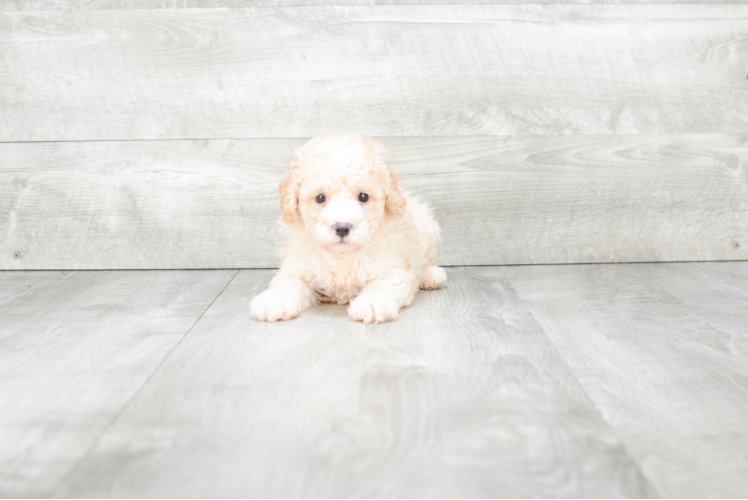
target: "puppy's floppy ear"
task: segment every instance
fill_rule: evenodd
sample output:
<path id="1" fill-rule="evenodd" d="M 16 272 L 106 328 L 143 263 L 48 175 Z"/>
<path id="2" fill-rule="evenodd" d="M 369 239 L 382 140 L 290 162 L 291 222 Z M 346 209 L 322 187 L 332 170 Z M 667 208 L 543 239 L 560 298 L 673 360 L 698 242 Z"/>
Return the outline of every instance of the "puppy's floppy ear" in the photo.
<path id="1" fill-rule="evenodd" d="M 400 188 L 399 178 L 392 169 L 387 159 L 387 153 L 383 145 L 375 141 L 371 141 L 375 159 L 375 163 L 385 172 L 388 180 L 388 187 L 385 208 L 399 218 L 405 214 L 407 207 L 407 201 Z"/>
<path id="2" fill-rule="evenodd" d="M 390 170 L 390 183 L 391 189 L 386 198 L 386 209 L 398 217 L 400 217 L 404 215 L 407 209 L 407 201 L 403 195 L 399 185 L 399 178 L 395 173 Z"/>
<path id="3" fill-rule="evenodd" d="M 295 163 L 290 171 L 285 174 L 278 187 L 280 195 L 282 220 L 288 224 L 293 224 L 295 214 L 298 204 L 298 169 L 300 165 Z"/>

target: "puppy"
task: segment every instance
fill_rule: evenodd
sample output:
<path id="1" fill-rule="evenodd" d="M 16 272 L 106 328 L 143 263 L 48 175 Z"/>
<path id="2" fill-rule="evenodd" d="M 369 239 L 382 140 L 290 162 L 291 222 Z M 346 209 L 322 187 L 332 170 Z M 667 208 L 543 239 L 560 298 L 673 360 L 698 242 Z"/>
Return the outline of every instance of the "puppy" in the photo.
<path id="1" fill-rule="evenodd" d="M 446 279 L 446 273 L 436 265 L 436 251 L 440 230 L 427 205 L 401 191 L 398 178 L 388 165 L 385 148 L 377 142 L 350 134 L 333 133 L 313 139 L 296 150 L 297 159 L 280 183 L 281 211 L 285 235 L 281 253 L 282 265 L 267 289 L 250 302 L 250 316 L 259 321 L 290 320 L 317 303 L 330 302 L 349 305 L 347 311 L 350 319 L 367 323 L 395 320 L 400 308 L 410 304 L 417 290 L 441 288 Z"/>

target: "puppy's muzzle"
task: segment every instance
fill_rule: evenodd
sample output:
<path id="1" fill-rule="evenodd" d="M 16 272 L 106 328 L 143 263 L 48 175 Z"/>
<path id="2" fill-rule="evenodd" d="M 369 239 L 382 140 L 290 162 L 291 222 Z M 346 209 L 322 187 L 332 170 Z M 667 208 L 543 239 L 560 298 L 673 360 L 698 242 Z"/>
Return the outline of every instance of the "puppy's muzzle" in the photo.
<path id="1" fill-rule="evenodd" d="M 336 233 L 339 237 L 343 238 L 349 234 L 352 227 L 351 224 L 345 223 L 336 223 L 334 227 Z"/>

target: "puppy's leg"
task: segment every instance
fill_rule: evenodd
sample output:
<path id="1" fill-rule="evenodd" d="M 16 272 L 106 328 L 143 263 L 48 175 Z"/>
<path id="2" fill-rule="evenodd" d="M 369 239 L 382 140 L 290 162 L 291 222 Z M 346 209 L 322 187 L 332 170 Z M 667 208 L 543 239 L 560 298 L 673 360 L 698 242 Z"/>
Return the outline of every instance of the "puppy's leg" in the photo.
<path id="1" fill-rule="evenodd" d="M 427 264 L 420 277 L 420 288 L 426 290 L 434 290 L 442 287 L 446 281 L 446 272 L 441 268 L 436 265 L 437 258 L 436 245 L 439 239 L 439 229 L 434 220 L 430 219 L 427 224 L 423 224 L 424 238 L 428 243 L 428 248 L 426 252 L 426 258 Z"/>
<path id="2" fill-rule="evenodd" d="M 420 279 L 420 288 L 426 290 L 434 290 L 442 287 L 446 280 L 446 272 L 441 267 L 435 266 L 428 266 L 423 272 Z"/>
<path id="3" fill-rule="evenodd" d="M 303 311 L 315 304 L 314 294 L 308 285 L 298 277 L 284 276 L 279 272 L 270 284 L 269 288 L 255 297 L 250 303 L 250 316 L 259 321 L 270 321 L 289 320 L 295 318 Z"/>
<path id="4" fill-rule="evenodd" d="M 404 271 L 398 271 L 384 278 L 376 280 L 367 285 L 356 298 L 352 300 L 348 308 L 348 314 L 351 319 L 367 323 L 391 321 L 396 319 L 400 308 L 411 303 L 419 284 L 418 275 Z"/>

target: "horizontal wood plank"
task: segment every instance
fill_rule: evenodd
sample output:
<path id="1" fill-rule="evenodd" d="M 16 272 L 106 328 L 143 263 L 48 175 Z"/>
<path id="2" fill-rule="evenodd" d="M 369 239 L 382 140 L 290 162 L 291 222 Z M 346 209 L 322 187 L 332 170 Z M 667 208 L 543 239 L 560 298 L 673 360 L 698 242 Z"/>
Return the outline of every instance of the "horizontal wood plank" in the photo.
<path id="1" fill-rule="evenodd" d="M 518 0 L 328 0 L 165 0 L 67 0 L 63 2 L 56 0 L 4 0 L 0 5 L 0 11 L 57 11 L 123 9 L 173 9 L 196 8 L 227 8 L 273 6 L 277 7 L 300 6 L 411 5 L 450 5 L 473 4 L 514 4 L 523 3 Z M 532 0 L 532 4 L 702 4 L 734 4 L 743 3 L 743 0 Z"/>
<path id="2" fill-rule="evenodd" d="M 644 497 L 656 495 L 639 471 L 510 286 L 479 269 L 450 269 L 446 290 L 419 293 L 395 324 L 365 325 L 348 320 L 343 306 L 329 304 L 306 311 L 294 321 L 270 324 L 249 320 L 246 301 L 265 287 L 273 273 L 242 270 L 56 494 L 65 497 L 327 497 L 331 498 L 536 497 Z"/>
<path id="3" fill-rule="evenodd" d="M 514 286 L 604 416 L 614 428 L 647 479 L 664 498 L 741 498 L 748 495 L 748 338 L 746 326 L 748 266 L 744 263 L 691 263 L 642 265 L 521 267 L 497 269 L 494 273 Z"/>
<path id="4" fill-rule="evenodd" d="M 372 136 L 397 136 L 732 133 L 748 130 L 747 68 L 748 5 L 421 5 L 309 7 L 264 7 L 225 9 L 178 9 L 0 12 L 0 110 L 0 141 L 252 138 L 308 137 L 339 128 Z"/>
<path id="5" fill-rule="evenodd" d="M 279 203 L 275 192 L 284 164 L 288 166 L 295 141 L 175 141 L 169 142 L 53 143 L 0 144 L 8 169 L 1 174 L 0 193 L 1 229 L 11 237 L 2 242 L 4 268 L 91 269 L 134 268 L 207 268 L 272 267 L 277 264 L 276 248 L 280 243 Z M 12 259 L 15 252 L 21 255 L 19 259 Z"/>
<path id="6" fill-rule="evenodd" d="M 746 135 L 686 135 L 667 136 L 379 138 L 390 149 L 390 158 L 405 187 L 431 203 L 443 231 L 439 262 L 443 265 L 482 265 L 547 263 L 739 260 L 748 258 L 748 152 Z M 0 269 L 106 269 L 278 267 L 277 249 L 281 245 L 277 185 L 302 139 L 254 140 L 34 143 L 0 144 L 0 231 L 8 236 L 0 242 Z"/>
<path id="7" fill-rule="evenodd" d="M 48 496 L 86 455 L 99 436 L 134 396 L 230 281 L 237 271 L 138 271 L 0 272 L 0 427 L 0 496 L 4 498 Z"/>

